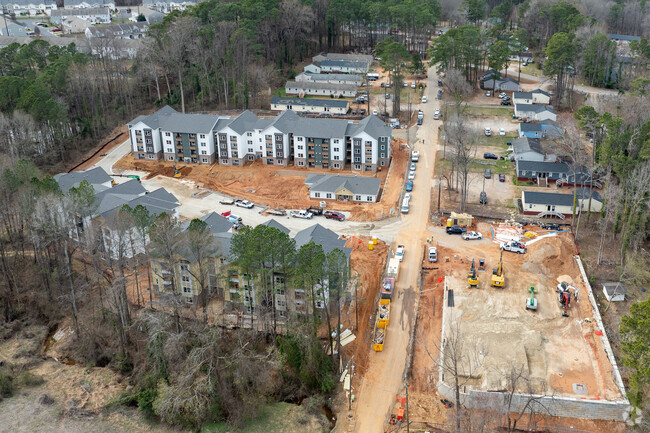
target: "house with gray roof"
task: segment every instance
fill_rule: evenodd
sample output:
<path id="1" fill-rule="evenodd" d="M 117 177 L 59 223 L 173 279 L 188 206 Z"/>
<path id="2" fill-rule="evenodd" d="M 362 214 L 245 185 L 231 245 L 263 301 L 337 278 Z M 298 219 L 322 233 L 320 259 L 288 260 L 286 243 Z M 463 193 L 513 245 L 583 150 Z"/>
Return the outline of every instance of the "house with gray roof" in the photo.
<path id="1" fill-rule="evenodd" d="M 99 167 L 83 171 L 79 171 L 67 173 L 62 173 L 54 175 L 54 178 L 57 182 L 61 190 L 64 194 L 68 192 L 70 188 L 77 187 L 84 181 L 87 181 L 94 189 L 96 193 L 98 193 L 111 188 L 112 179 L 103 168 Z"/>
<path id="2" fill-rule="evenodd" d="M 494 90 L 495 92 L 514 91 L 512 92 L 520 91 L 521 89 L 518 81 L 510 77 L 507 78 L 497 79 L 490 78 L 483 81 L 483 88 L 486 90 Z"/>
<path id="3" fill-rule="evenodd" d="M 305 180 L 309 187 L 310 191 L 310 198 L 322 200 L 328 200 L 366 202 L 376 202 L 378 198 L 381 185 L 381 179 L 372 177 L 336 175 L 323 175 L 317 178 L 312 177 Z"/>
<path id="4" fill-rule="evenodd" d="M 274 219 L 271 219 L 262 224 L 268 227 L 273 227 L 281 231 L 286 234 L 290 234 L 290 230 L 278 222 Z"/>
<path id="5" fill-rule="evenodd" d="M 627 294 L 628 290 L 625 284 L 621 282 L 607 282 L 602 284 L 602 288 L 605 298 L 610 302 L 620 302 L 624 301 Z"/>
<path id="6" fill-rule="evenodd" d="M 554 162 L 558 158 L 553 154 L 547 154 L 544 150 L 539 138 L 530 138 L 525 136 L 514 140 L 513 139 L 512 144 L 515 160 L 538 161 L 540 162 L 545 161 Z"/>
<path id="7" fill-rule="evenodd" d="M 2 2 L 3 6 L 0 10 L 0 16 L 5 9 L 11 14 L 18 16 L 24 15 L 35 16 L 40 14 L 43 15 L 50 15 L 51 11 L 57 9 L 56 0 L 7 0 Z M 15 35 L 10 32 L 10 36 L 18 36 L 20 35 Z"/>
<path id="8" fill-rule="evenodd" d="M 112 40 L 117 39 L 139 39 L 144 38 L 149 27 L 149 22 L 144 22 L 126 23 L 95 27 L 88 27 L 85 32 L 87 38 L 91 39 L 94 38 L 107 38 Z"/>
<path id="9" fill-rule="evenodd" d="M 69 18 L 76 18 L 87 21 L 91 24 L 111 24 L 110 8 L 106 7 L 91 7 L 93 8 L 69 9 L 66 8 L 62 9 L 57 9 L 52 11 L 50 20 L 54 24 L 60 25 L 65 23 Z"/>
<path id="10" fill-rule="evenodd" d="M 3 22 L 0 26 L 0 36 L 21 37 L 28 37 L 28 30 L 26 27 L 10 21 L 7 21 L 6 26 Z"/>
<path id="11" fill-rule="evenodd" d="M 368 72 L 370 67 L 370 63 L 363 61 L 338 60 L 330 59 L 325 59 L 314 63 L 320 67 L 321 72 L 326 73 L 337 73 L 360 74 L 364 74 Z"/>
<path id="12" fill-rule="evenodd" d="M 538 139 L 542 137 L 542 127 L 540 123 L 532 123 L 524 122 L 518 124 L 518 129 L 519 137 L 536 138 Z"/>
<path id="13" fill-rule="evenodd" d="M 271 97 L 271 110 L 278 111 L 292 110 L 298 113 L 303 113 L 327 115 L 344 115 L 349 111 L 350 105 L 349 100 L 320 99 L 305 98 Z"/>
<path id="14" fill-rule="evenodd" d="M 522 210 L 525 215 L 536 215 L 541 217 L 546 216 L 570 217 L 573 215 L 574 199 L 574 195 L 572 189 L 566 193 L 558 193 L 531 191 L 523 191 L 521 196 Z M 578 188 L 576 191 L 576 215 L 582 212 L 601 212 L 603 201 L 600 195 L 597 191 L 586 188 Z M 589 203 L 591 196 L 591 204 Z"/>
<path id="15" fill-rule="evenodd" d="M 521 104 L 516 103 L 514 106 L 514 113 L 517 118 L 527 121 L 537 121 L 550 120 L 557 121 L 557 114 L 551 105 Z"/>
<path id="16" fill-rule="evenodd" d="M 517 181 L 532 181 L 542 186 L 546 186 L 547 183 L 554 183 L 561 179 L 566 179 L 566 176 L 572 171 L 569 165 L 563 162 L 528 161 L 526 160 L 516 160 L 516 165 Z"/>
<path id="17" fill-rule="evenodd" d="M 340 249 L 349 259 L 352 251 L 352 248 L 345 247 L 346 243 L 345 239 L 340 239 L 339 235 L 331 230 L 324 227 L 319 224 L 314 225 L 302 230 L 297 233 L 294 238 L 298 250 L 304 245 L 313 242 L 323 247 L 323 251 L 327 254 L 336 249 Z"/>
<path id="18" fill-rule="evenodd" d="M 363 81 L 363 76 L 352 74 L 317 74 L 304 72 L 299 74 L 295 78 L 295 82 L 314 82 L 318 83 L 341 84 L 349 84 L 356 85 L 357 87 L 361 85 Z"/>
<path id="19" fill-rule="evenodd" d="M 373 62 L 373 56 L 365 54 L 343 53 L 320 53 L 312 58 L 312 62 L 320 62 L 324 60 L 339 60 L 366 63 L 369 65 Z"/>
<path id="20" fill-rule="evenodd" d="M 287 81 L 285 85 L 285 91 L 288 96 L 294 94 L 303 97 L 306 95 L 340 97 L 355 97 L 357 94 L 359 86 L 355 84 L 338 84 L 325 82 L 295 81 Z"/>

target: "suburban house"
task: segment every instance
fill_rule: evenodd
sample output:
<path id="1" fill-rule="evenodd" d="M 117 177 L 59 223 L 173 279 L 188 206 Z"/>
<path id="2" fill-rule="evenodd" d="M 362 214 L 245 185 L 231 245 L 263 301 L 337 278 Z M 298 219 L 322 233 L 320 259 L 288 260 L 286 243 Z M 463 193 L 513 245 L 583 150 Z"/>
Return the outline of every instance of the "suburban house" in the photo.
<path id="1" fill-rule="evenodd" d="M 602 285 L 603 289 L 603 293 L 606 299 L 610 302 L 620 302 L 625 301 L 625 297 L 627 294 L 627 287 L 623 283 L 619 282 L 607 282 Z"/>
<path id="2" fill-rule="evenodd" d="M 522 210 L 525 215 L 552 216 L 571 217 L 573 213 L 574 195 L 572 191 L 566 194 L 545 192 L 529 191 L 522 191 L 521 202 L 522 200 Z M 589 200 L 590 192 L 589 188 L 577 188 L 576 216 L 581 210 L 586 212 L 589 208 Z M 603 201 L 598 191 L 592 190 L 591 201 L 591 212 L 601 212 Z"/>
<path id="3" fill-rule="evenodd" d="M 337 84 L 325 82 L 295 81 L 287 81 L 285 85 L 285 91 L 287 95 L 294 94 L 298 95 L 301 97 L 308 95 L 340 97 L 356 97 L 359 86 L 354 84 Z"/>
<path id="4" fill-rule="evenodd" d="M 377 178 L 373 178 L 356 176 L 312 174 L 306 178 L 305 183 L 310 188 L 310 198 L 342 201 L 373 202 L 377 202 L 381 184 L 381 180 Z"/>
<path id="5" fill-rule="evenodd" d="M 513 139 L 512 144 L 515 160 L 535 161 L 544 162 L 542 161 L 554 162 L 557 160 L 556 155 L 552 154 L 547 154 L 543 148 L 540 139 L 536 138 L 529 138 L 525 136 L 514 140 Z"/>
<path id="6" fill-rule="evenodd" d="M 312 58 L 312 62 L 319 62 L 325 60 L 337 60 L 359 62 L 363 63 L 372 64 L 373 58 L 371 55 L 361 54 L 354 54 L 332 53 L 320 53 Z"/>
<path id="7" fill-rule="evenodd" d="M 542 104 L 546 105 L 550 104 L 551 100 L 551 94 L 547 92 L 540 89 L 536 89 L 530 92 L 533 99 L 533 103 L 538 104 Z"/>
<path id="8" fill-rule="evenodd" d="M 271 100 L 271 110 L 276 111 L 292 110 L 298 113 L 304 113 L 330 115 L 345 115 L 349 110 L 349 101 L 345 100 L 320 99 L 302 98 L 291 98 L 273 97 Z"/>
<path id="9" fill-rule="evenodd" d="M 620 41 L 626 42 L 635 41 L 639 42 L 642 38 L 640 36 L 636 36 L 619 34 L 608 34 L 607 36 L 612 40 L 619 42 Z"/>
<path id="10" fill-rule="evenodd" d="M 519 123 L 518 126 L 519 137 L 537 138 L 548 137 L 559 137 L 563 135 L 563 130 L 556 121 L 549 120 L 545 120 L 535 123 Z"/>
<path id="11" fill-rule="evenodd" d="M 23 26 L 13 22 L 7 22 L 7 24 L 0 25 L 0 36 L 21 37 L 28 37 L 28 32 L 27 28 Z"/>
<path id="12" fill-rule="evenodd" d="M 483 80 L 483 87 L 485 90 L 504 91 L 511 91 L 516 92 L 521 90 L 518 81 L 509 77 L 507 78 L 495 80 L 491 78 Z"/>
<path id="13" fill-rule="evenodd" d="M 549 105 L 521 104 L 514 104 L 514 113 L 516 118 L 531 121 L 553 120 L 557 122 L 557 112 Z"/>
<path id="14" fill-rule="evenodd" d="M 195 0 L 183 0 L 185 1 L 177 0 L 143 0 L 142 5 L 166 14 L 171 12 L 175 10 L 185 10 L 187 6 L 195 4 L 199 1 Z"/>
<path id="15" fill-rule="evenodd" d="M 51 22 L 58 25 L 62 24 L 67 20 L 71 18 L 77 18 L 88 22 L 91 24 L 107 24 L 111 23 L 110 11 L 108 7 L 100 7 L 98 8 L 66 9 L 61 9 L 53 10 L 51 14 Z"/>
<path id="16" fill-rule="evenodd" d="M 521 53 L 509 56 L 509 60 L 512 61 L 517 62 L 521 61 L 522 62 L 533 62 L 533 57 L 532 53 L 528 52 L 523 52 Z"/>
<path id="17" fill-rule="evenodd" d="M 115 0 L 63 0 L 63 7 L 71 9 L 82 9 L 95 8 L 106 7 L 112 10 L 115 9 Z"/>
<path id="18" fill-rule="evenodd" d="M 87 38 L 91 39 L 94 38 L 121 39 L 137 39 L 144 38 L 149 27 L 149 22 L 137 22 L 135 23 L 131 23 L 108 25 L 107 26 L 91 27 L 87 28 L 85 32 Z"/>
<path id="19" fill-rule="evenodd" d="M 544 162 L 536 161 L 516 160 L 516 167 L 517 179 L 520 181 L 534 181 L 540 186 L 547 186 L 548 184 L 555 183 L 560 186 L 589 186 L 591 182 L 591 172 L 588 168 L 583 166 L 577 167 L 574 175 L 574 168 L 565 162 Z M 577 178 L 577 185 L 573 178 Z"/>
<path id="20" fill-rule="evenodd" d="M 137 159 L 145 159 L 207 164 L 217 161 L 222 165 L 242 165 L 246 162 L 261 158 L 264 164 L 287 166 L 291 162 L 300 167 L 316 167 L 342 169 L 349 164 L 353 169 L 374 172 L 390 164 L 392 129 L 388 127 L 376 116 L 369 116 L 357 123 L 339 119 L 315 118 L 302 118 L 290 109 L 273 118 L 260 118 L 248 110 L 233 118 L 212 115 L 192 114 L 182 114 L 167 106 L 148 116 L 139 116 L 128 124 L 133 153 Z"/>
<path id="21" fill-rule="evenodd" d="M 0 15 L 4 13 L 5 9 L 10 14 L 15 14 L 16 16 L 27 15 L 33 16 L 40 15 L 50 15 L 51 11 L 57 9 L 56 0 L 8 0 L 3 2 L 3 6 L 0 10 Z M 18 36 L 20 35 L 15 35 L 10 32 L 10 36 Z"/>
<path id="22" fill-rule="evenodd" d="M 363 81 L 363 77 L 359 75 L 349 74 L 317 74 L 304 72 L 299 74 L 295 78 L 295 82 L 313 82 L 318 83 L 341 84 L 351 84 L 359 87 Z"/>

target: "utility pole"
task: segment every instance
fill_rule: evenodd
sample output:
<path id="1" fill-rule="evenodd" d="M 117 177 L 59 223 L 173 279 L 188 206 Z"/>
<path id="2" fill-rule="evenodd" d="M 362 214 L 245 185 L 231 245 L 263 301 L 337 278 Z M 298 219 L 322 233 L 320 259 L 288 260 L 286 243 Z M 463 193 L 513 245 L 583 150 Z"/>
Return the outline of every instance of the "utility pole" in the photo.
<path id="1" fill-rule="evenodd" d="M 10 36 L 9 34 L 7 21 L 6 16 L 8 9 L 5 9 L 5 5 L 3 3 L 2 8 L 2 10 L 4 21 L 6 32 L 6 36 Z"/>
<path id="2" fill-rule="evenodd" d="M 407 122 L 407 145 L 410 141 L 410 123 L 411 115 L 410 96 L 410 92 L 408 95 L 408 103 Z"/>
<path id="3" fill-rule="evenodd" d="M 405 371 L 405 379 L 406 399 L 406 423 L 407 433 L 410 433 L 409 411 L 409 407 L 408 386 L 408 381 L 407 374 Z"/>
<path id="4" fill-rule="evenodd" d="M 440 210 L 440 206 L 441 194 L 441 190 L 442 176 L 439 175 L 439 179 L 438 196 L 438 204 L 437 209 L 438 207 L 438 213 Z"/>

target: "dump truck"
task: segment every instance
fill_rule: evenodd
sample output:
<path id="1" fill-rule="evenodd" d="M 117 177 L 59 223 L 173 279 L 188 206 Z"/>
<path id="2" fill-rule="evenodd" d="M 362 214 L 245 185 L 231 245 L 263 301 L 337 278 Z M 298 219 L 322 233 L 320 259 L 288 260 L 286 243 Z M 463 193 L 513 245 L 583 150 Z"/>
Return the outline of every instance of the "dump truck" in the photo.
<path id="1" fill-rule="evenodd" d="M 447 220 L 447 227 L 451 227 L 455 225 L 462 227 L 470 227 L 472 224 L 473 218 L 471 215 L 462 213 L 451 212 L 450 216 Z"/>
<path id="2" fill-rule="evenodd" d="M 395 284 L 395 278 L 387 276 L 382 281 L 381 291 L 380 298 L 380 304 L 390 304 L 394 290 Z"/>
<path id="3" fill-rule="evenodd" d="M 375 326 L 373 336 L 373 349 L 377 352 L 383 351 L 383 347 L 384 345 L 387 328 L 382 328 L 378 327 L 378 322 L 375 322 Z"/>

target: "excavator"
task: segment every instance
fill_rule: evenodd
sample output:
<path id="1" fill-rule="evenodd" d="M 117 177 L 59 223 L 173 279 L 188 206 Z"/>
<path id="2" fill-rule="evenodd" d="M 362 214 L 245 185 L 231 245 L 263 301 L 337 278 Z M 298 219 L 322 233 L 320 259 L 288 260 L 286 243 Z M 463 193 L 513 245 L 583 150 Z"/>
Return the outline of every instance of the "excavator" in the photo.
<path id="1" fill-rule="evenodd" d="M 501 250 L 500 259 L 498 265 L 498 267 L 493 269 L 493 272 L 491 280 L 491 286 L 497 287 L 504 288 L 505 276 L 503 270 L 503 263 L 502 259 L 503 255 L 503 250 Z"/>
<path id="2" fill-rule="evenodd" d="M 570 307 L 571 299 L 572 295 L 570 291 L 573 288 L 573 298 L 578 302 L 578 289 L 564 281 L 557 285 L 556 290 L 558 294 L 558 299 L 562 309 L 563 310 L 562 315 L 564 317 L 569 317 L 568 311 Z"/>
<path id="3" fill-rule="evenodd" d="M 182 175 L 180 171 L 180 169 L 179 171 L 174 163 L 173 167 L 174 171 L 174 177 L 176 178 L 180 178 Z"/>
<path id="4" fill-rule="evenodd" d="M 468 274 L 468 283 L 471 289 L 472 288 L 477 288 L 479 283 L 478 275 L 477 274 L 475 265 L 475 261 L 473 258 L 472 262 L 472 266 L 470 271 Z"/>

